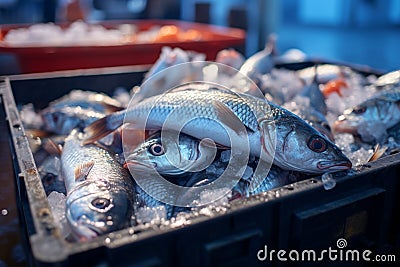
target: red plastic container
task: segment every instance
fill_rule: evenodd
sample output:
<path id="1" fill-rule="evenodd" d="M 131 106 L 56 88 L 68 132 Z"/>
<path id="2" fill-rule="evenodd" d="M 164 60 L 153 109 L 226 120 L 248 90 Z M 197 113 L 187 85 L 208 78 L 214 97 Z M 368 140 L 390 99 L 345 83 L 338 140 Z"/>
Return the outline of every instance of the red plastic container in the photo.
<path id="1" fill-rule="evenodd" d="M 185 41 L 181 42 L 175 41 L 168 41 L 148 43 L 127 43 L 119 45 L 93 46 L 12 46 L 5 43 L 1 37 L 6 35 L 9 30 L 19 28 L 32 26 L 30 25 L 4 25 L 0 27 L 0 53 L 11 53 L 16 55 L 22 73 L 47 72 L 51 71 L 108 67 L 134 65 L 153 64 L 159 56 L 163 46 L 178 47 L 183 49 L 196 51 L 206 54 L 208 60 L 213 60 L 219 50 L 229 47 L 243 45 L 245 38 L 245 32 L 239 29 L 213 26 L 205 24 L 187 22 L 172 20 L 132 20 L 130 21 L 111 21 L 99 23 L 107 28 L 113 28 L 123 24 L 133 24 L 137 27 L 139 31 L 147 30 L 154 26 L 158 26 L 173 25 L 183 30 L 193 29 L 201 33 L 202 38 L 198 41 Z"/>

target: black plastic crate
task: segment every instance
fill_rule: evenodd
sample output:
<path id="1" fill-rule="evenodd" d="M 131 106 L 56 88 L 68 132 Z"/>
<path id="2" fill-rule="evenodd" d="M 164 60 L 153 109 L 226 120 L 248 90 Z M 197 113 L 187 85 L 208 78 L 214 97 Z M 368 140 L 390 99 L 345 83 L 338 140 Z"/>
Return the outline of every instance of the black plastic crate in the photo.
<path id="1" fill-rule="evenodd" d="M 330 247 L 336 248 L 336 241 L 340 238 L 345 238 L 352 249 L 369 249 L 375 253 L 399 253 L 400 243 L 399 219 L 396 215 L 400 207 L 400 154 L 386 157 L 364 166 L 357 174 L 344 177 L 336 177 L 337 185 L 332 189 L 326 192 L 320 179 L 312 178 L 279 188 L 239 201 L 234 201 L 226 212 L 212 216 L 200 215 L 190 218 L 187 224 L 173 227 L 133 227 L 102 236 L 89 243 L 69 243 L 60 237 L 59 230 L 56 226 L 22 125 L 15 105 L 32 102 L 39 107 L 43 107 L 50 101 L 63 95 L 72 89 L 78 88 L 109 92 L 119 86 L 129 87 L 140 83 L 146 68 L 135 67 L 63 72 L 3 77 L 0 81 L 0 93 L 9 127 L 10 147 L 14 159 L 15 178 L 18 185 L 22 222 L 27 233 L 29 249 L 32 265 L 80 266 L 221 266 L 265 265 L 268 261 L 260 262 L 257 258 L 257 253 L 267 245 L 269 249 L 326 249 Z M 275 261 L 273 265 L 285 265 L 284 262 Z M 356 264 L 364 265 L 363 261 Z"/>

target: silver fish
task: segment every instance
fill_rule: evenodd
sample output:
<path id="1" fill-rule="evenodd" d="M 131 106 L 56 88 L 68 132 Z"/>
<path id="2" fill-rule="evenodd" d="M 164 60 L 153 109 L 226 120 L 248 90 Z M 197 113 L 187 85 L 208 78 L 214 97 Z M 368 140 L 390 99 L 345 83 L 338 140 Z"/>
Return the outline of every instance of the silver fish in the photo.
<path id="1" fill-rule="evenodd" d="M 317 111 L 324 115 L 328 114 L 327 113 L 327 107 L 325 102 L 325 98 L 320 89 L 318 83 L 315 79 L 310 85 L 306 85 L 303 89 L 299 94 L 300 97 L 305 97 L 309 99 L 309 106 L 312 107 Z M 295 101 L 296 97 L 294 100 Z"/>
<path id="2" fill-rule="evenodd" d="M 106 233 L 121 229 L 130 225 L 134 204 L 134 186 L 131 178 L 128 172 L 119 164 L 114 156 L 104 149 L 94 145 L 90 145 L 82 146 L 79 134 L 74 130 L 66 140 L 61 157 L 62 171 L 65 181 L 67 191 L 66 210 L 66 217 L 74 234 L 81 240 L 87 240 Z"/>
<path id="3" fill-rule="evenodd" d="M 60 109 L 64 107 L 79 107 L 83 109 L 90 109 L 98 112 L 105 113 L 109 113 L 124 109 L 124 107 L 116 100 L 104 94 L 90 91 L 76 90 L 72 90 L 70 93 L 60 98 L 49 103 L 49 108 L 56 109 Z"/>
<path id="4" fill-rule="evenodd" d="M 216 148 L 210 146 L 210 145 L 202 143 L 198 140 L 184 134 L 179 134 L 179 140 L 173 137 L 177 136 L 167 131 L 165 131 L 161 139 L 161 133 L 159 132 L 151 136 L 142 144 L 137 147 L 125 160 L 126 163 L 131 171 L 140 168 L 155 168 L 156 171 L 162 175 L 180 175 L 185 174 L 188 172 L 196 172 L 204 169 L 211 163 L 215 156 Z"/>
<path id="5" fill-rule="evenodd" d="M 379 89 L 388 89 L 392 87 L 398 87 L 400 84 L 400 70 L 395 70 L 397 71 L 393 71 L 381 76 L 374 82 L 374 85 Z"/>
<path id="6" fill-rule="evenodd" d="M 193 51 L 185 51 L 179 48 L 163 47 L 160 57 L 146 74 L 145 79 L 141 86 L 137 86 L 134 90 L 134 96 L 131 101 L 133 103 L 137 103 L 149 97 L 161 94 L 166 91 L 180 84 L 190 81 L 197 80 L 201 80 L 202 76 L 202 69 L 204 64 L 201 62 L 205 60 L 205 54 L 198 53 Z M 165 70 L 172 66 L 176 66 L 174 71 L 165 72 Z M 181 67 L 177 66 L 175 65 L 181 65 Z"/>
<path id="7" fill-rule="evenodd" d="M 74 128 L 82 129 L 91 123 L 105 116 L 107 114 L 96 111 L 92 109 L 84 109 L 78 106 L 72 107 L 68 106 L 64 106 L 56 107 L 51 106 L 41 111 L 40 113 L 43 119 L 44 125 L 44 130 L 54 133 L 62 135 L 68 135 Z"/>
<path id="8" fill-rule="evenodd" d="M 225 129 L 233 132 L 234 142 L 239 142 L 238 149 L 245 149 L 241 141 L 247 134 L 251 155 L 258 157 L 268 155 L 261 159 L 271 162 L 272 156 L 275 152 L 274 164 L 285 169 L 301 171 L 309 173 L 319 173 L 337 170 L 345 170 L 351 168 L 351 163 L 337 147 L 300 118 L 287 110 L 274 104 L 252 96 L 243 94 L 237 94 L 199 83 L 193 83 L 179 87 L 176 91 L 167 93 L 161 98 L 157 97 L 149 98 L 124 112 L 118 112 L 101 119 L 88 126 L 85 130 L 87 134 L 84 143 L 90 143 L 95 141 L 121 126 L 126 121 L 132 124 L 143 126 L 147 118 L 145 128 L 150 129 L 161 129 L 169 114 L 173 118 L 164 126 L 164 130 L 174 130 L 181 129 L 182 120 L 188 119 L 181 132 L 189 135 L 198 139 L 211 138 L 216 143 L 225 147 L 231 147 L 230 139 Z M 243 126 L 247 127 L 244 134 Z M 175 116 L 171 115 L 174 110 Z M 274 145 L 276 139 L 276 150 Z M 223 125 L 227 126 L 224 130 Z"/>
<path id="9" fill-rule="evenodd" d="M 267 177 L 266 177 L 254 191 L 250 191 L 247 185 L 247 181 L 241 180 L 238 182 L 246 184 L 241 189 L 245 191 L 241 194 L 250 196 L 259 194 L 270 190 L 276 188 L 289 184 L 294 183 L 302 179 L 306 178 L 306 176 L 299 173 L 293 173 L 290 171 L 284 170 L 274 165 L 273 165 L 270 170 Z"/>
<path id="10" fill-rule="evenodd" d="M 273 57 L 275 51 L 276 41 L 276 35 L 270 35 L 264 49 L 256 53 L 247 59 L 243 64 L 240 69 L 241 73 L 247 76 L 255 82 L 257 83 L 262 75 L 270 72 L 274 66 L 274 62 Z"/>
<path id="11" fill-rule="evenodd" d="M 56 191 L 60 193 L 66 194 L 65 184 L 61 174 L 61 166 L 60 159 L 59 155 L 49 155 L 38 168 L 39 175 L 40 175 L 43 186 L 47 195 L 49 195 L 52 191 Z"/>
<path id="12" fill-rule="evenodd" d="M 344 111 L 343 115 L 339 116 L 338 120 L 334 124 L 333 129 L 335 132 L 344 133 L 359 134 L 363 140 L 367 142 L 378 141 L 382 141 L 381 138 L 385 138 L 386 131 L 400 122 L 400 108 L 399 104 L 400 100 L 400 87 L 394 87 L 380 92 L 371 98 L 365 101 L 353 108 Z"/>

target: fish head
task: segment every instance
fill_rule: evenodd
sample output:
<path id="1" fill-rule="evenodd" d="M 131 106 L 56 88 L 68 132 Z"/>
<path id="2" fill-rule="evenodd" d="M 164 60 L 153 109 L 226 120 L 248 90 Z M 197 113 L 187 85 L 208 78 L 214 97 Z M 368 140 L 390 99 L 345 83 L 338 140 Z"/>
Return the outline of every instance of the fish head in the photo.
<path id="1" fill-rule="evenodd" d="M 46 109 L 48 110 L 44 110 L 41 114 L 44 122 L 45 128 L 45 130 L 59 134 L 63 135 L 67 135 L 68 134 L 75 128 L 80 124 L 81 120 L 78 118 L 68 113 L 61 110 Z"/>
<path id="2" fill-rule="evenodd" d="M 292 120 L 289 118 L 276 123 L 278 137 L 277 140 L 275 157 L 277 158 L 277 165 L 285 169 L 303 172 L 305 173 L 316 174 L 335 171 L 346 170 L 351 168 L 351 162 L 341 151 L 338 147 L 327 138 L 309 125 L 300 121 Z"/>
<path id="3" fill-rule="evenodd" d="M 333 130 L 338 133 L 346 133 L 355 134 L 359 133 L 360 128 L 369 125 L 374 125 L 387 128 L 391 127 L 393 123 L 399 120 L 394 117 L 399 116 L 399 108 L 397 103 L 392 102 L 379 99 L 372 99 L 364 102 L 360 104 L 355 107 L 344 111 L 343 115 L 339 116 L 338 120 L 334 123 Z"/>
<path id="4" fill-rule="evenodd" d="M 158 131 L 156 134 L 148 138 L 145 142 L 140 145 L 131 153 L 126 158 L 125 164 L 129 167 L 131 172 L 137 172 L 154 169 L 161 175 L 177 175 L 184 174 L 187 170 L 188 166 L 198 159 L 199 152 L 197 139 L 192 138 L 185 135 L 181 135 L 178 140 L 175 135 L 167 132 L 162 135 Z"/>
<path id="5" fill-rule="evenodd" d="M 132 197 L 127 190 L 123 190 L 117 185 L 112 185 L 105 181 L 100 180 L 96 181 L 84 181 L 79 184 L 68 194 L 66 204 L 66 215 L 67 221 L 71 227 L 73 235 L 77 237 L 79 240 L 86 241 L 101 235 L 127 227 L 130 223 L 133 209 Z"/>

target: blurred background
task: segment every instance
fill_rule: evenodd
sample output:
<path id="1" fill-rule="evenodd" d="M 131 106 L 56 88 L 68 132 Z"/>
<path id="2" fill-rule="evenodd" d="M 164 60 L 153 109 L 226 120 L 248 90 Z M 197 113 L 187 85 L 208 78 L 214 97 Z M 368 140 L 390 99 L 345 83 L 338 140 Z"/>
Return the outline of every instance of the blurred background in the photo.
<path id="1" fill-rule="evenodd" d="M 219 25 L 237 27 L 245 29 L 247 33 L 246 47 L 243 51 L 247 57 L 263 47 L 268 34 L 274 32 L 278 37 L 277 45 L 280 53 L 292 48 L 298 48 L 310 56 L 367 65 L 385 71 L 398 69 L 400 54 L 398 47 L 400 39 L 400 1 L 394 0 L 274 0 L 234 0 L 230 1 L 206 0 L 28 0 L 0 0 L 0 24 L 32 23 L 45 22 L 59 22 L 67 20 L 66 13 L 79 2 L 79 12 L 89 21 L 131 19 L 175 19 L 201 22 Z M 0 58 L 0 74 L 18 73 L 18 66 L 11 56 L 2 54 Z"/>

